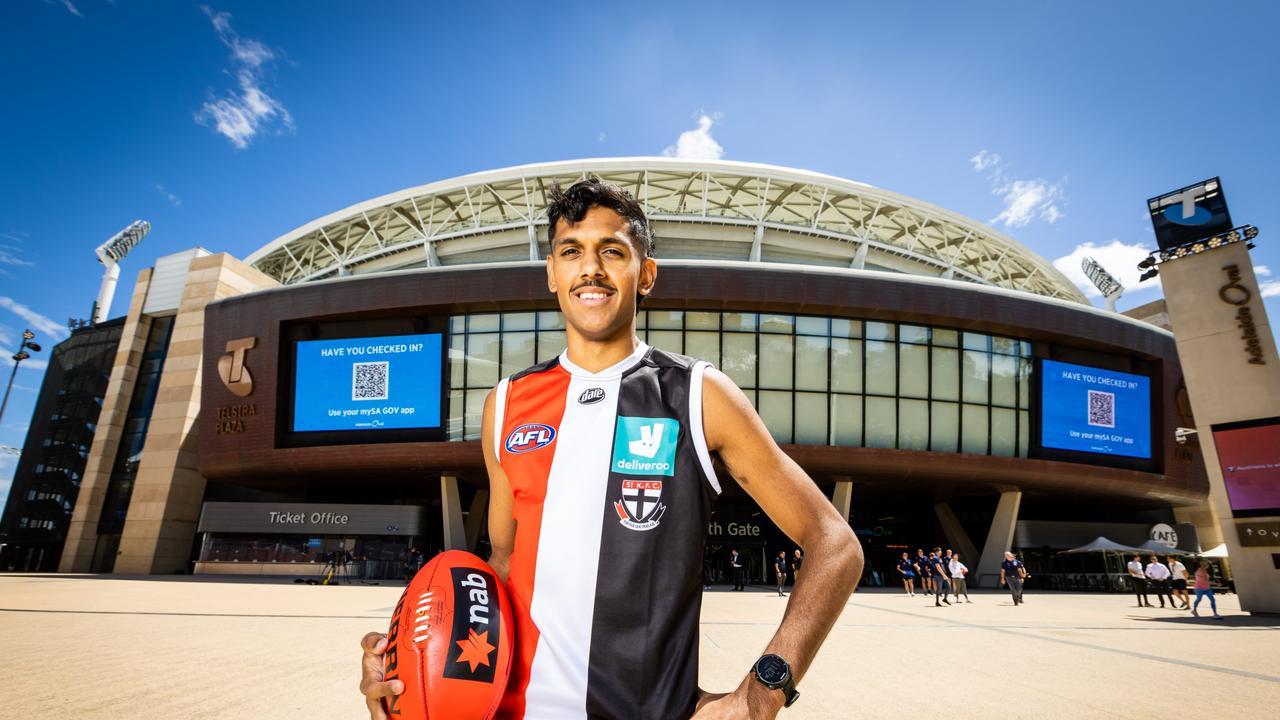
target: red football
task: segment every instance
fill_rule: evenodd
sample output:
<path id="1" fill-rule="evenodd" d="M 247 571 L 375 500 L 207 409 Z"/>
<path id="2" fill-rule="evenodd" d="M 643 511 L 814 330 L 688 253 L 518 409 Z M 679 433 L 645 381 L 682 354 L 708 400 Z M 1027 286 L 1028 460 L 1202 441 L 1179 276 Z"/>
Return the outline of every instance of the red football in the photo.
<path id="1" fill-rule="evenodd" d="M 487 720 L 495 716 L 507 683 L 512 662 L 514 622 L 506 590 L 488 565 L 475 554 L 452 549 L 436 556 L 415 575 L 393 611 L 384 661 L 384 680 L 400 679 L 406 688 L 402 694 L 384 701 L 390 717 L 405 720 Z"/>

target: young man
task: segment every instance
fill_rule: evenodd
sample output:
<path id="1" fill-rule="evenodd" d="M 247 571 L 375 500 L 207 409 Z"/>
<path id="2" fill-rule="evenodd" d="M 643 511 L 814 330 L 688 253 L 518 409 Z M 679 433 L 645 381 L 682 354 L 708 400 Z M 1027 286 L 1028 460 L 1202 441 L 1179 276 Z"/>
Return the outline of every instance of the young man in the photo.
<path id="1" fill-rule="evenodd" d="M 1169 555 L 1167 558 L 1167 563 L 1172 575 L 1172 585 L 1173 595 L 1175 599 L 1181 600 L 1182 604 L 1180 609 L 1190 609 L 1190 599 L 1187 591 L 1188 573 L 1184 564 L 1175 556 Z"/>
<path id="2" fill-rule="evenodd" d="M 910 598 L 914 596 L 914 581 L 916 574 L 915 564 L 911 562 L 908 552 L 903 552 L 901 560 L 898 561 L 897 568 L 903 583 L 904 589 Z"/>
<path id="3" fill-rule="evenodd" d="M 1159 561 L 1156 555 L 1152 554 L 1144 571 L 1160 603 L 1161 608 L 1165 608 L 1165 597 L 1169 597 L 1169 606 L 1176 609 L 1177 605 L 1170 592 L 1170 583 L 1171 573 L 1168 567 Z"/>
<path id="4" fill-rule="evenodd" d="M 963 594 L 967 603 L 972 603 L 967 593 L 966 578 L 968 568 L 961 561 L 959 552 L 952 554 L 948 551 L 951 556 L 948 565 L 948 569 L 951 576 L 951 581 L 953 588 L 953 593 L 956 599 L 956 604 L 960 603 L 960 595 Z"/>
<path id="5" fill-rule="evenodd" d="M 933 574 L 933 583 L 935 590 L 935 606 L 941 606 L 942 604 L 951 605 L 948 597 L 951 588 L 947 565 L 947 561 L 944 557 L 941 549 L 935 547 L 929 558 Z"/>
<path id="6" fill-rule="evenodd" d="M 1138 607 L 1153 607 L 1149 601 L 1148 590 L 1148 583 L 1140 556 L 1134 555 L 1131 560 L 1127 565 L 1127 570 L 1138 601 Z"/>
<path id="7" fill-rule="evenodd" d="M 743 562 L 736 548 L 731 550 L 730 559 L 730 564 L 733 577 L 733 590 L 742 592 L 745 588 L 745 575 Z"/>
<path id="8" fill-rule="evenodd" d="M 1000 583 L 1009 587 L 1015 607 L 1023 603 L 1023 582 L 1026 576 L 1025 566 L 1016 557 L 1012 552 L 1006 550 L 1005 559 L 1001 564 Z"/>
<path id="9" fill-rule="evenodd" d="M 787 559 L 785 555 L 785 551 L 780 550 L 774 562 L 775 576 L 776 575 L 778 596 L 785 596 L 784 587 L 787 576 Z"/>
<path id="10" fill-rule="evenodd" d="M 568 329 L 566 352 L 500 382 L 485 403 L 482 442 L 490 484 L 489 537 L 493 552 L 489 562 L 510 590 L 515 618 L 515 660 L 499 718 L 772 718 L 796 697 L 795 688 L 842 609 L 862 570 L 862 551 L 849 526 L 804 471 L 779 449 L 745 395 L 722 373 L 696 361 L 646 346 L 635 335 L 637 304 L 653 290 L 658 273 L 648 221 L 631 195 L 593 178 L 552 194 L 548 211 L 550 252 L 546 264 L 548 290 L 556 295 Z M 707 523 L 721 482 L 711 464 L 713 454 L 786 536 L 805 549 L 812 561 L 793 593 L 778 631 L 733 692 L 711 695 L 698 689 L 699 581 Z M 385 639 L 373 632 L 365 637 L 363 690 L 372 718 L 384 718 L 380 699 L 400 690 L 399 681 L 383 682 L 381 670 Z M 518 427 L 532 423 L 551 429 L 532 445 Z"/>
<path id="11" fill-rule="evenodd" d="M 917 549 L 917 556 L 915 559 L 915 569 L 920 578 L 922 592 L 927 595 L 933 593 L 932 582 L 932 564 L 929 562 L 922 549 Z"/>

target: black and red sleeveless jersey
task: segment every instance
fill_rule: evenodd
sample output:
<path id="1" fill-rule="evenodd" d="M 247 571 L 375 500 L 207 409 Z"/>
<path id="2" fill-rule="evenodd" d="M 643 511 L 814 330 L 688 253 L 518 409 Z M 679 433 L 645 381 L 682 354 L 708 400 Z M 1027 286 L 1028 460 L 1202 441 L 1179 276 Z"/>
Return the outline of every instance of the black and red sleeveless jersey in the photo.
<path id="1" fill-rule="evenodd" d="M 707 363 L 641 345 L 627 359 L 597 374 L 576 367 L 564 354 L 499 382 L 495 395 L 495 451 L 513 492 L 516 536 L 507 583 L 516 617 L 516 657 L 500 717 L 541 719 L 590 718 L 667 719 L 691 716 L 696 702 L 702 567 L 706 527 L 719 489 L 702 429 L 702 382 Z"/>

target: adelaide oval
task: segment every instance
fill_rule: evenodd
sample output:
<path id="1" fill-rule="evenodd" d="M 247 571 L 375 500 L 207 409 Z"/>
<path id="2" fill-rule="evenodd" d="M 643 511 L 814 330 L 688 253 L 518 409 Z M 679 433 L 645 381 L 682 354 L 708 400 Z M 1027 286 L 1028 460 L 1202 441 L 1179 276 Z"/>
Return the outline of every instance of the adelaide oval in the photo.
<path id="1" fill-rule="evenodd" d="M 448 179 L 366 200 L 307 223 L 240 259 L 199 249 L 162 259 L 138 278 L 114 363 L 134 368 L 105 390 L 102 428 L 94 437 L 59 566 L 64 570 L 295 574 L 315 572 L 320 560 L 351 554 L 353 572 L 369 577 L 396 576 L 409 549 L 484 548 L 487 484 L 479 439 L 482 401 L 498 380 L 564 350 L 564 325 L 545 283 L 547 193 L 592 174 L 631 191 L 651 219 L 657 239 L 658 283 L 639 313 L 639 335 L 649 345 L 711 361 L 744 389 L 774 437 L 846 515 L 867 549 L 869 583 L 887 582 L 900 552 L 943 545 L 967 554 L 981 584 L 1009 546 L 1052 570 L 1056 552 L 1103 535 L 1128 545 L 1145 542 L 1153 526 L 1176 528 L 1179 545 L 1194 544 L 1209 488 L 1197 449 L 1176 443 L 1175 430 L 1192 424 L 1172 334 L 1146 321 L 1096 308 L 1049 262 L 1004 233 L 941 207 L 851 180 L 794 169 L 748 163 L 619 157 L 519 166 Z M 754 579 L 763 577 L 765 558 L 795 547 L 733 482 L 726 482 L 707 536 L 707 581 L 721 581 L 728 547 L 741 549 Z M 147 382 L 155 385 L 150 408 L 134 402 Z"/>

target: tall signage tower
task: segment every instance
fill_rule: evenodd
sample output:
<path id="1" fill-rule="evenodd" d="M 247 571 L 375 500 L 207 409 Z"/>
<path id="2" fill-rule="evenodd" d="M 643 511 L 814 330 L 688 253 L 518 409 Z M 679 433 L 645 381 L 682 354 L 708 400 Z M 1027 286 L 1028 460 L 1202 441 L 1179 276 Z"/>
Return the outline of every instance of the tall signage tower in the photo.
<path id="1" fill-rule="evenodd" d="M 1215 178 L 1148 200 L 1159 250 L 1139 265 L 1149 277 L 1159 273 L 1210 482 L 1210 504 L 1225 539 L 1242 608 L 1250 612 L 1280 613 L 1280 360 L 1248 252 L 1259 232 L 1251 225 L 1233 227 L 1220 180 Z"/>

